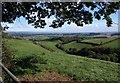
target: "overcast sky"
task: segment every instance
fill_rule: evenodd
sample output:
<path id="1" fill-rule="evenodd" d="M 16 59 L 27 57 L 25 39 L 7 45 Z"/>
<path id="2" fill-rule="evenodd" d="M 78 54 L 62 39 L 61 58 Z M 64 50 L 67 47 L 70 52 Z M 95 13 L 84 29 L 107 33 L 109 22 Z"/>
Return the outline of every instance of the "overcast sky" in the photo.
<path id="1" fill-rule="evenodd" d="M 82 27 L 78 26 L 73 23 L 69 25 L 66 23 L 61 27 L 59 28 L 54 29 L 54 28 L 48 26 L 52 23 L 53 18 L 54 19 L 55 19 L 53 15 L 50 19 L 45 18 L 47 24 L 44 29 L 39 28 L 35 29 L 33 26 L 29 25 L 28 24 L 26 20 L 24 19 L 26 18 L 21 17 L 16 19 L 14 23 L 15 24 L 8 24 L 7 22 L 7 24 L 10 28 L 7 30 L 5 31 L 27 31 L 42 32 L 54 32 L 52 33 L 56 32 L 54 33 L 59 32 L 61 32 L 66 33 L 64 32 L 68 33 L 83 32 L 118 32 L 118 25 L 114 24 L 113 23 L 112 27 L 107 27 L 106 25 L 106 21 L 102 20 L 98 21 L 99 20 L 94 19 L 93 24 L 85 25 Z M 111 15 L 111 16 L 114 22 L 118 23 L 118 13 L 114 14 Z M 5 26 L 4 22 L 2 25 Z"/>

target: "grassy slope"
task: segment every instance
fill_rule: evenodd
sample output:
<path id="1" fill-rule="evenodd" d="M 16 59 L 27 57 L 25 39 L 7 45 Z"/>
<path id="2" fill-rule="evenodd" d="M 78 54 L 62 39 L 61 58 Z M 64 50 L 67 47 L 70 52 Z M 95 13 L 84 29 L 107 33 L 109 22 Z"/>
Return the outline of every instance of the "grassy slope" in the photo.
<path id="1" fill-rule="evenodd" d="M 29 56 L 30 55 L 35 54 L 41 57 L 43 57 L 48 60 L 47 63 L 48 64 L 37 64 L 38 68 L 42 68 L 42 70 L 46 69 L 50 71 L 58 71 L 60 73 L 67 75 L 72 76 L 76 79 L 85 80 L 110 80 L 110 81 L 114 80 L 118 80 L 118 65 L 117 63 L 109 62 L 98 60 L 88 58 L 77 56 L 67 54 L 63 53 L 55 52 L 50 52 L 47 50 L 41 47 L 36 45 L 29 41 L 21 40 L 16 40 L 10 39 L 12 40 L 8 40 L 7 44 L 13 52 L 15 54 L 15 58 L 18 59 L 21 57 Z M 31 70 L 33 69 L 28 69 L 28 73 L 25 74 L 27 74 L 33 71 Z M 36 71 L 39 76 L 40 72 L 38 71 Z M 43 51 L 45 54 L 46 55 L 42 55 Z"/>
<path id="2" fill-rule="evenodd" d="M 97 38 L 95 39 L 89 39 L 81 41 L 83 42 L 87 42 L 91 43 L 100 44 L 101 42 L 104 43 L 114 39 L 116 38 Z"/>
<path id="3" fill-rule="evenodd" d="M 75 41 L 68 43 L 63 45 L 63 48 L 67 50 L 67 49 L 71 48 L 75 48 L 80 49 L 86 47 L 90 47 L 92 45 L 88 44 L 78 43 Z"/>
<path id="4" fill-rule="evenodd" d="M 42 45 L 55 51 L 56 52 L 63 52 L 63 51 L 59 49 L 55 46 L 59 41 L 39 41 L 41 42 L 37 42 Z"/>
<path id="5" fill-rule="evenodd" d="M 21 40 L 11 39 L 12 40 L 8 40 L 8 46 L 10 46 L 10 48 L 13 52 L 17 53 L 16 56 L 17 57 L 28 56 L 26 55 L 36 54 L 39 53 L 37 54 L 48 53 L 50 52 L 41 47 L 39 47 L 36 45 L 35 45 L 30 41 L 25 40 Z M 34 49 L 35 48 L 37 49 Z"/>
<path id="6" fill-rule="evenodd" d="M 118 45 L 120 41 L 120 39 L 118 39 L 116 40 L 111 42 L 103 45 L 104 46 L 114 48 L 119 48 L 119 45 Z"/>

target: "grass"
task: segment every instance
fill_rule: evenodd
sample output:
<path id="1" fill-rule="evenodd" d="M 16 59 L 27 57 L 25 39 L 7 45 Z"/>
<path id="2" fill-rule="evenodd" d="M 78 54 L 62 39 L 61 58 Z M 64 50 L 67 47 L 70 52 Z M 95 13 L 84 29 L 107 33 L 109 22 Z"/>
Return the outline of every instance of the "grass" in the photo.
<path id="1" fill-rule="evenodd" d="M 81 48 L 90 47 L 93 45 L 81 43 L 76 43 L 78 42 L 74 41 L 63 45 L 63 48 L 66 50 L 70 48 L 83 49 Z"/>
<path id="2" fill-rule="evenodd" d="M 19 59 L 26 57 L 28 57 L 34 54 L 34 57 L 40 58 L 39 57 L 44 59 L 48 61 L 47 62 L 46 64 L 38 63 L 34 65 L 38 67 L 37 68 L 35 71 L 35 68 L 25 68 L 24 69 L 20 67 L 18 68 L 22 71 L 24 71 L 26 72 L 22 75 L 27 75 L 29 74 L 31 76 L 37 75 L 41 76 L 44 72 L 44 70 L 48 70 L 49 72 L 53 71 L 57 71 L 58 73 L 73 77 L 74 79 L 81 80 L 86 80 L 97 81 L 95 80 L 102 81 L 115 81 L 119 80 L 118 73 L 120 73 L 118 68 L 118 66 L 120 64 L 107 61 L 97 60 L 89 58 L 79 56 L 71 55 L 67 54 L 63 52 L 51 52 L 37 45 L 36 45 L 29 41 L 24 40 L 8 39 L 6 43 L 7 45 L 15 55 L 15 58 L 16 60 Z M 24 63 L 25 64 L 27 64 L 25 60 Z M 19 70 L 15 72 L 20 72 Z M 19 75 L 20 74 L 16 75 L 19 76 Z M 34 69 L 34 71 L 32 70 Z M 39 71 L 40 70 L 42 71 Z"/>
<path id="3" fill-rule="evenodd" d="M 38 43 L 46 47 L 51 49 L 55 52 L 63 52 L 63 51 L 59 49 L 55 46 L 59 41 L 39 41 Z"/>
<path id="4" fill-rule="evenodd" d="M 113 48 L 119 48 L 119 46 L 120 38 L 118 39 L 113 41 L 109 43 L 104 44 L 103 46 Z"/>
<path id="5" fill-rule="evenodd" d="M 91 43 L 98 44 L 104 43 L 115 39 L 116 38 L 97 38 L 93 39 L 87 39 L 80 42 L 87 42 Z"/>
<path id="6" fill-rule="evenodd" d="M 27 57 L 27 55 L 36 54 L 34 53 L 38 54 L 36 53 L 40 54 L 45 53 L 49 53 L 49 51 L 43 48 L 32 43 L 31 41 L 24 40 L 10 39 L 12 40 L 7 40 L 7 43 L 11 50 L 16 53 L 17 51 L 18 53 L 16 55 L 16 59 L 18 57 L 22 57 L 26 55 Z"/>

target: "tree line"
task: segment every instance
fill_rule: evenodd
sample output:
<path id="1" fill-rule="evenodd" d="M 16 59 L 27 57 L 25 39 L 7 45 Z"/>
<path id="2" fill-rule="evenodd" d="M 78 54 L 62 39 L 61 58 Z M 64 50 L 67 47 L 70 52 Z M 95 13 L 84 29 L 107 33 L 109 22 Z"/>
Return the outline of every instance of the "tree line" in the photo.
<path id="1" fill-rule="evenodd" d="M 120 52 L 120 48 L 112 48 L 99 46 L 89 47 L 88 49 L 88 47 L 80 49 L 79 50 L 75 48 L 70 48 L 66 50 L 62 47 L 62 44 L 56 44 L 56 47 L 64 51 L 69 54 L 73 54 L 79 56 L 87 57 L 92 58 L 103 60 L 115 62 L 120 63 L 120 54 L 119 56 Z"/>

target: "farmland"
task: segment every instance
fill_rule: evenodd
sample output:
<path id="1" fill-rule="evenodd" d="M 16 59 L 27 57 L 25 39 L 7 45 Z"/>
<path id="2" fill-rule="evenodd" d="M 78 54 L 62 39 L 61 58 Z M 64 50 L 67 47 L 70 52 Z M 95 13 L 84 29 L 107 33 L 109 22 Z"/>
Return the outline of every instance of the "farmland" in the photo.
<path id="1" fill-rule="evenodd" d="M 91 43 L 100 44 L 108 42 L 113 40 L 117 38 L 96 38 L 94 39 L 89 39 L 81 41 L 83 42 L 87 42 Z"/>
<path id="2" fill-rule="evenodd" d="M 49 41 L 41 41 L 37 43 L 40 45 L 42 45 L 48 48 L 49 50 L 49 48 L 55 52 L 64 52 L 62 51 L 55 46 L 58 42 L 59 44 L 59 41 L 51 41 L 53 42 Z"/>
<path id="3" fill-rule="evenodd" d="M 63 45 L 63 47 L 66 51 L 67 50 L 70 48 L 75 48 L 79 49 L 87 47 L 91 47 L 93 45 L 81 43 L 76 43 L 78 42 L 74 41 Z"/>
<path id="4" fill-rule="evenodd" d="M 119 45 L 120 39 L 114 41 L 103 45 L 104 46 L 112 48 L 119 48 Z"/>
<path id="5" fill-rule="evenodd" d="M 66 50 L 70 50 L 68 49 L 73 48 L 79 50 L 80 50 L 84 48 L 95 50 L 91 48 L 93 47 L 97 47 L 90 44 L 88 44 L 81 42 L 77 42 L 76 38 L 77 37 L 72 37 L 72 42 L 70 38 L 68 41 L 70 42 L 67 42 L 67 40 L 64 41 L 68 43 L 60 43 L 62 42 L 59 38 L 54 40 L 49 39 L 54 37 L 52 36 L 50 37 L 46 36 L 45 39 L 43 38 L 41 40 L 39 36 L 36 37 L 35 35 L 34 38 L 39 38 L 38 40 L 34 39 L 35 40 L 28 39 L 31 37 L 29 35 L 29 38 L 28 37 L 23 37 L 23 39 L 17 39 L 17 37 L 11 38 L 4 38 L 5 45 L 12 54 L 12 58 L 13 57 L 11 61 L 15 63 L 12 64 L 13 68 L 13 69 L 10 70 L 19 78 L 24 77 L 24 78 L 28 76 L 32 78 L 36 76 L 42 78 L 43 75 L 44 77 L 46 73 L 44 72 L 51 72 L 49 73 L 56 72 L 61 75 L 66 77 L 70 77 L 72 81 L 73 80 L 98 81 L 116 81 L 120 80 L 118 76 L 119 72 L 120 73 L 118 68 L 119 64 L 119 62 L 109 61 L 108 59 L 108 61 L 97 59 L 91 57 L 77 56 L 74 54 L 67 53 Z M 111 42 L 104 44 L 105 45 L 109 46 L 113 46 L 116 48 L 118 48 L 113 45 L 109 45 L 112 43 L 115 44 L 118 39 Z M 57 47 L 56 44 L 61 45 L 62 50 Z M 102 41 L 104 42 L 108 42 L 108 40 L 103 39 Z M 109 41 L 114 39 L 115 38 L 110 38 Z M 28 38 L 27 41 L 25 38 Z M 67 38 L 63 38 L 61 39 L 65 39 Z M 44 37 L 46 35 L 42 36 Z M 64 37 L 63 35 L 62 37 Z M 73 39 L 75 38 L 75 40 Z M 91 38 L 90 40 L 92 40 Z M 95 40 L 94 38 L 93 40 Z M 99 40 L 101 40 L 100 38 Z M 83 41 L 85 41 L 84 39 Z"/>

